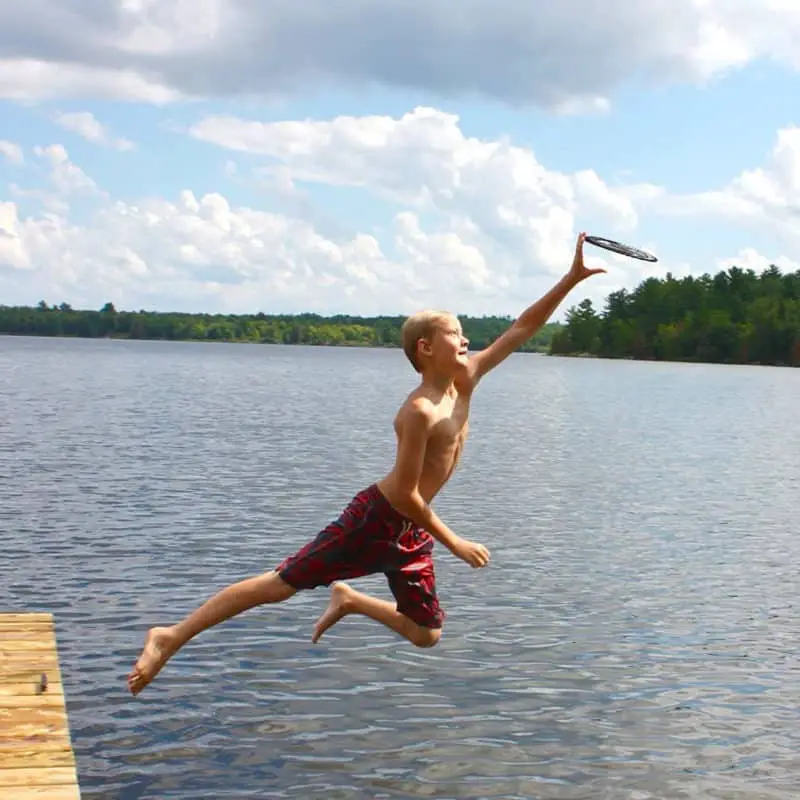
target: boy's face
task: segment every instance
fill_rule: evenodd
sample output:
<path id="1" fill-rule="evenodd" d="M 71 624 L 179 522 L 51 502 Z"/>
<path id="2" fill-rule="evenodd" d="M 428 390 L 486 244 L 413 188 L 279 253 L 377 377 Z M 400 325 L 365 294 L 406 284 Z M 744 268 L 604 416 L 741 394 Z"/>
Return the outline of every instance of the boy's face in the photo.
<path id="1" fill-rule="evenodd" d="M 468 357 L 468 347 L 469 341 L 464 337 L 461 325 L 458 319 L 452 316 L 447 316 L 438 322 L 430 343 L 432 359 L 432 365 L 438 371 L 445 373 L 452 373 L 467 365 Z"/>

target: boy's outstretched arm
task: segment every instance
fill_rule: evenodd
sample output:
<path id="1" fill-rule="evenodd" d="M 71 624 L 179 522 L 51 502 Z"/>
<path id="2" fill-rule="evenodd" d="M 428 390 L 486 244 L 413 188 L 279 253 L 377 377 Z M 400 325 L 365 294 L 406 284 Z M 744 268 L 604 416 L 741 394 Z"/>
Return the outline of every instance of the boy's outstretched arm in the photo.
<path id="1" fill-rule="evenodd" d="M 477 383 L 484 375 L 503 361 L 534 335 L 544 325 L 571 290 L 581 282 L 592 275 L 606 272 L 605 268 L 589 269 L 585 267 L 583 257 L 584 232 L 578 235 L 573 262 L 570 269 L 551 290 L 524 311 L 512 325 L 491 344 L 470 359 L 473 382 Z"/>
<path id="2" fill-rule="evenodd" d="M 432 413 L 425 407 L 426 401 L 419 399 L 411 403 L 402 411 L 398 420 L 398 450 L 394 473 L 394 491 L 393 504 L 400 513 L 408 517 L 428 532 L 456 556 L 474 567 L 483 567 L 489 562 L 490 554 L 484 546 L 461 538 L 446 526 L 419 492 L 419 482 L 423 467 L 428 437 L 433 420 Z"/>

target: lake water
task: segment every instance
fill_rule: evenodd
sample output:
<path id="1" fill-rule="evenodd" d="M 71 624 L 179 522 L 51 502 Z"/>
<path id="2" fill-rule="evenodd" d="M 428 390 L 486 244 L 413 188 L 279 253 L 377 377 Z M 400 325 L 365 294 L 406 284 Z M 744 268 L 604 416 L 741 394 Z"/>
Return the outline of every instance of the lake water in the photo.
<path id="1" fill-rule="evenodd" d="M 475 571 L 437 547 L 438 584 L 448 618 L 442 643 L 432 650 L 417 650 L 365 618 L 347 618 L 314 647 L 308 639 L 328 591 L 307 592 L 280 606 L 258 608 L 193 640 L 137 700 L 129 696 L 124 681 L 149 625 L 173 622 L 227 583 L 270 569 L 334 517 L 353 494 L 384 473 L 393 458 L 392 415 L 417 378 L 399 351 L 214 344 L 61 340 L 0 337 L 0 610 L 54 612 L 75 752 L 84 800 L 151 798 L 534 798 L 561 799 L 796 798 L 800 792 L 800 673 L 797 662 L 800 465 L 800 370 L 577 360 L 517 354 L 485 380 L 475 397 L 471 437 L 461 467 L 435 507 L 457 532 L 491 547 L 491 567 Z M 389 598 L 382 575 L 355 584 Z"/>

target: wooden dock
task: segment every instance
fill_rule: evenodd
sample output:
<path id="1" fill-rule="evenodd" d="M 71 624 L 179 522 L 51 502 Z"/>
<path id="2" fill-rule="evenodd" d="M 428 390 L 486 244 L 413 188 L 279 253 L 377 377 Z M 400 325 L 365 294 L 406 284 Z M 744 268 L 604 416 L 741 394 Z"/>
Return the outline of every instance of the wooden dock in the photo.
<path id="1" fill-rule="evenodd" d="M 9 800 L 81 800 L 75 761 L 72 748 L 58 657 L 53 616 L 47 613 L 0 614 L 0 799 Z"/>

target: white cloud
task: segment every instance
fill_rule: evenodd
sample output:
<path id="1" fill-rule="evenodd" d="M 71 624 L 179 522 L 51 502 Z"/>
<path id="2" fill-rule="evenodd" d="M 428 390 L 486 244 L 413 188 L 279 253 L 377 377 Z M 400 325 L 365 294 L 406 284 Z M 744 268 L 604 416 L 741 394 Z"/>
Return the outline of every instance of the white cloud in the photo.
<path id="1" fill-rule="evenodd" d="M 546 169 L 530 150 L 502 141 L 484 141 L 464 136 L 457 116 L 430 108 L 419 108 L 398 118 L 382 116 L 338 117 L 333 120 L 265 123 L 222 117 L 208 117 L 191 128 L 191 135 L 233 150 L 263 155 L 279 161 L 281 177 L 293 183 L 304 181 L 360 188 L 421 212 L 435 212 L 446 218 L 448 226 L 461 226 L 470 244 L 488 248 L 495 258 L 529 263 L 533 271 L 561 271 L 570 257 L 576 215 L 599 222 L 611 230 L 630 231 L 637 225 L 637 212 L 632 198 L 658 195 L 658 187 L 626 187 L 620 191 L 604 183 L 594 171 L 584 171 L 570 175 Z M 471 223 L 471 229 L 464 228 L 464 219 Z"/>
<path id="2" fill-rule="evenodd" d="M 567 111 L 604 109 L 616 90 L 634 83 L 703 82 L 759 59 L 773 59 L 795 69 L 799 68 L 800 6 L 793 0 L 644 0 L 638 3 L 608 0 L 597 14 L 595 0 L 563 0 L 557 3 L 524 3 L 517 0 L 476 0 L 456 6 L 422 0 L 345 0 L 305 3 L 276 0 L 261 4 L 236 0 L 108 0 L 102 2 L 66 3 L 61 0 L 32 0 L 0 6 L 0 52 L 13 54 L 0 63 L 0 96 L 21 98 L 95 95 L 163 103 L 178 97 L 276 95 L 333 86 L 366 88 L 377 85 L 427 91 L 446 97 L 487 97 L 515 104 L 536 104 Z"/>
<path id="3" fill-rule="evenodd" d="M 325 313 L 405 313 L 426 305 L 448 306 L 467 313 L 505 312 L 518 307 L 537 282 L 489 264 L 483 251 L 454 231 L 429 231 L 412 211 L 399 212 L 392 221 L 392 239 L 383 242 L 366 233 L 334 238 L 324 236 L 305 221 L 244 207 L 234 207 L 220 194 L 197 196 L 186 190 L 174 203 L 157 197 L 133 204 L 118 201 L 101 205 L 87 225 L 72 223 L 66 213 L 48 213 L 22 219 L 13 202 L 5 205 L 1 219 L 8 236 L 0 252 L 0 262 L 16 270 L 7 281 L 7 295 L 28 303 L 42 295 L 92 308 L 110 298 L 121 308 L 149 307 L 241 312 L 310 310 Z M 540 275 L 538 290 L 543 290 L 553 281 Z"/>
<path id="4" fill-rule="evenodd" d="M 95 181 L 90 177 L 78 166 L 69 160 L 68 153 L 62 144 L 53 144 L 48 146 L 35 146 L 33 152 L 50 168 L 49 179 L 58 193 L 63 196 L 82 193 L 94 194 L 101 193 Z"/>
<path id="5" fill-rule="evenodd" d="M 32 151 L 34 158 L 27 171 L 22 173 L 25 177 L 38 176 L 45 179 L 45 184 L 33 187 L 10 183 L 7 188 L 10 197 L 40 206 L 49 226 L 55 219 L 66 224 L 71 200 L 78 198 L 96 200 L 109 197 L 83 169 L 71 161 L 66 148 L 59 143 L 45 146 L 33 146 Z M 13 220 L 18 220 L 16 203 L 8 203 L 4 213 L 5 234 L 8 238 L 14 230 L 15 247 L 23 247 L 24 237 Z M 31 231 L 38 230 L 42 236 L 50 228 L 41 229 L 36 216 L 25 218 L 23 227 Z M 20 264 L 21 258 L 6 258 L 6 264 Z M 6 246 L 5 255 L 9 252 Z"/>
<path id="6" fill-rule="evenodd" d="M 104 126 L 89 112 L 75 112 L 63 113 L 59 112 L 54 115 L 54 121 L 63 128 L 79 135 L 88 141 L 104 146 L 123 151 L 135 149 L 134 143 L 129 140 L 112 136 Z"/>
<path id="7" fill-rule="evenodd" d="M 753 248 L 743 248 L 736 256 L 717 259 L 716 265 L 718 270 L 726 270 L 734 266 L 746 270 L 751 269 L 759 274 L 772 265 L 777 266 L 783 273 L 790 273 L 800 270 L 800 260 L 793 260 L 783 255 L 772 258 L 767 257 L 759 253 Z"/>
<path id="8" fill-rule="evenodd" d="M 798 137 L 792 128 L 780 132 L 769 163 L 744 173 L 719 190 L 675 199 L 662 187 L 647 185 L 610 185 L 594 172 L 565 173 L 549 169 L 529 150 L 504 141 L 485 141 L 464 136 L 456 117 L 428 107 L 396 118 L 375 116 L 264 124 L 225 118 L 208 118 L 193 129 L 194 135 L 230 148 L 276 160 L 280 184 L 283 214 L 237 204 L 217 191 L 198 196 L 187 190 L 172 199 L 155 196 L 132 203 L 109 199 L 59 144 L 35 147 L 29 173 L 43 166 L 50 189 L 14 187 L 11 201 L 0 206 L 0 264 L 6 267 L 4 294 L 14 302 L 34 302 L 42 296 L 92 307 L 111 299 L 119 307 L 245 312 L 314 310 L 323 313 L 405 313 L 424 306 L 448 307 L 464 313 L 516 313 L 547 289 L 569 264 L 578 227 L 603 223 L 603 231 L 625 231 L 639 246 L 659 252 L 659 242 L 640 235 L 639 215 L 685 211 L 735 215 L 744 207 L 752 220 L 769 220 L 798 193 Z M 359 188 L 368 204 L 377 196 L 386 201 L 386 216 L 370 231 L 350 219 L 338 219 L 335 225 L 314 225 L 313 193 L 307 197 L 310 207 L 289 215 L 287 198 L 300 182 L 309 181 Z M 645 275 L 687 274 L 693 265 L 666 260 L 652 266 L 587 247 L 587 264 L 608 266 L 610 273 L 587 282 L 565 305 L 589 296 L 599 304 L 615 288 L 635 286 Z M 790 267 L 800 259 L 800 239 L 795 239 L 775 262 Z M 745 249 L 734 259 L 741 265 L 767 263 L 767 258 Z M 93 213 L 82 204 L 79 224 L 70 207 L 77 192 L 93 204 Z M 38 213 L 29 210 L 38 198 L 44 205 Z"/>
<path id="9" fill-rule="evenodd" d="M 469 251 L 453 235 L 442 238 L 429 237 L 406 218 L 398 221 L 398 248 L 416 255 L 399 264 L 388 259 L 377 240 L 363 233 L 339 242 L 323 237 L 306 222 L 248 208 L 234 208 L 218 193 L 198 198 L 186 190 L 175 203 L 156 198 L 134 205 L 118 202 L 101 207 L 89 226 L 72 225 L 64 216 L 49 215 L 20 222 L 14 203 L 4 204 L 2 221 L 15 245 L 11 256 L 0 250 L 0 260 L 17 269 L 35 269 L 35 283 L 63 296 L 84 299 L 92 305 L 109 295 L 120 305 L 223 309 L 239 311 L 284 308 L 324 311 L 345 308 L 362 313 L 394 312 L 410 305 L 424 280 L 441 290 L 462 267 L 459 261 L 446 265 L 433 278 L 428 253 Z"/>
<path id="10" fill-rule="evenodd" d="M 18 215 L 16 205 L 12 202 L 0 202 L 0 265 L 7 265 L 15 269 L 26 269 L 30 267 L 30 262 L 26 246 L 23 240 L 23 228 Z"/>
<path id="11" fill-rule="evenodd" d="M 0 154 L 4 156 L 10 163 L 20 165 L 24 163 L 24 157 L 22 149 L 18 144 L 5 140 L 0 140 Z"/>
<path id="12" fill-rule="evenodd" d="M 93 97 L 98 99 L 121 100 L 163 105 L 183 98 L 187 95 L 156 80 L 151 79 L 145 71 L 141 73 L 131 69 L 120 69 L 60 62 L 56 59 L 40 58 L 0 58 L 0 98 L 22 101 L 38 101 L 52 99 Z M 0 8 L 0 22 L 2 19 L 2 8 Z"/>
<path id="13" fill-rule="evenodd" d="M 664 213 L 680 216 L 703 216 L 720 218 L 779 237 L 786 244 L 800 250 L 800 127 L 788 126 L 778 131 L 769 159 L 765 165 L 745 170 L 722 188 L 690 195 L 663 196 L 655 199 L 654 206 Z"/>

